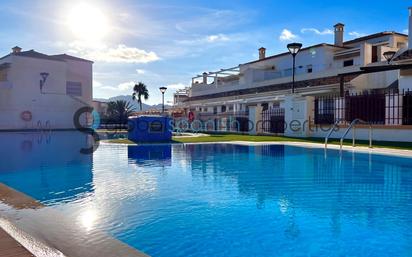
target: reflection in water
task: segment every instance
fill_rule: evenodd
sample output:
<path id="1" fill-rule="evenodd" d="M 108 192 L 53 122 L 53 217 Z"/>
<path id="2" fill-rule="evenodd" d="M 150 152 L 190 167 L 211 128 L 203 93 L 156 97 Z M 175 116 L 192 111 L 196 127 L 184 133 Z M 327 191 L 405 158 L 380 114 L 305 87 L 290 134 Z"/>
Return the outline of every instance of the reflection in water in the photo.
<path id="1" fill-rule="evenodd" d="M 39 132 L 37 133 L 0 133 L 0 142 L 2 142 L 0 149 L 0 157 L 1 155 L 0 168 L 1 182 L 12 186 L 17 190 L 25 192 L 30 187 L 30 195 L 38 200 L 57 201 L 63 200 L 68 201 L 76 199 L 79 195 L 92 192 L 92 155 L 85 155 L 80 153 L 79 150 L 87 146 L 89 141 L 85 134 L 74 132 Z"/>
<path id="2" fill-rule="evenodd" d="M 150 162 L 157 163 L 170 164 L 172 153 L 172 148 L 170 144 L 159 144 L 157 145 L 139 145 L 137 146 L 133 145 L 129 145 L 127 151 L 128 149 L 128 158 L 135 161 L 139 164 L 146 164 Z"/>
<path id="3" fill-rule="evenodd" d="M 344 152 L 341 157 L 337 151 L 329 150 L 325 156 L 323 149 L 310 149 L 280 145 L 264 146 L 242 146 L 230 144 L 121 146 L 117 145 L 102 145 L 91 157 L 75 155 L 70 149 L 79 149 L 75 143 L 72 147 L 64 146 L 64 157 L 55 155 L 53 161 L 47 157 L 47 151 L 40 151 L 34 141 L 31 152 L 28 146 L 19 149 L 17 154 L 30 156 L 36 154 L 45 161 L 31 157 L 27 166 L 16 162 L 16 166 L 0 164 L 0 180 L 51 205 L 49 208 L 60 210 L 87 230 L 88 235 L 94 235 L 95 231 L 106 231 L 124 242 L 155 256 L 299 256 L 303 254 L 311 256 L 373 256 L 408 256 L 412 239 L 412 164 L 411 159 Z M 52 184 L 69 194 L 63 199 L 56 198 L 56 190 Z M 29 177 L 33 182 L 28 186 L 21 176 Z M 71 197 L 76 201 L 61 201 Z M 12 157 L 5 149 L 0 150 Z M 83 192 L 82 198 L 76 188 Z M 58 140 L 52 137 L 51 144 Z M 69 145 L 75 140 L 71 137 Z M 55 145 L 53 149 L 63 146 Z"/>

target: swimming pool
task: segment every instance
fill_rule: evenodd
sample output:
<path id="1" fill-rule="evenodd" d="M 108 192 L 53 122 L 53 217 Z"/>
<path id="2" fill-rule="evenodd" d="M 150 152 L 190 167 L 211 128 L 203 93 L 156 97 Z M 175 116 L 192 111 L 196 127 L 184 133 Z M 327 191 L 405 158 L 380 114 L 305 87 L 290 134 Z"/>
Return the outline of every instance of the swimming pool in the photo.
<path id="1" fill-rule="evenodd" d="M 323 149 L 278 145 L 249 146 L 230 144 L 203 144 L 134 146 L 102 144 L 93 155 L 79 154 L 79 148 L 87 142 L 87 138 L 67 132 L 53 132 L 47 140 L 32 134 L 15 134 L 0 138 L 4 142 L 0 148 L 0 181 L 39 200 L 51 209 L 60 211 L 88 230 L 92 238 L 94 231 L 104 231 L 116 238 L 152 256 L 412 256 L 412 159 L 360 153 L 345 152 L 341 155 L 336 150 L 328 150 L 326 156 Z"/>

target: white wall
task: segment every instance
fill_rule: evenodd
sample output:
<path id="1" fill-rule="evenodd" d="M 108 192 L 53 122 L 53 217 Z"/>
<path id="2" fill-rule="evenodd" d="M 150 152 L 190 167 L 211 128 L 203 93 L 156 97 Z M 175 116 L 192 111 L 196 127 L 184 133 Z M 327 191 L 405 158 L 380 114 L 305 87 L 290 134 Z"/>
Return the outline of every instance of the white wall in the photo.
<path id="1" fill-rule="evenodd" d="M 292 137 L 305 137 L 309 136 L 309 116 L 310 118 L 313 111 L 314 107 L 313 108 L 314 101 L 313 97 L 303 97 L 296 95 L 290 95 L 285 97 L 284 105 L 285 111 L 285 119 L 286 127 L 284 135 Z"/>
<path id="2" fill-rule="evenodd" d="M 73 115 L 79 108 L 85 105 L 82 101 L 91 104 L 92 98 L 92 63 L 73 62 L 58 61 L 18 56 L 12 55 L 1 61 L 5 62 L 10 62 L 11 66 L 8 73 L 8 79 L 11 83 L 12 87 L 8 89 L 0 88 L 0 130 L 9 129 L 36 129 L 39 121 L 43 127 L 48 120 L 52 129 L 63 129 L 74 128 L 73 123 Z M 72 81 L 81 82 L 84 94 L 78 102 L 66 94 L 66 81 Z M 49 75 L 43 88 L 43 93 L 40 92 L 39 82 L 41 78 L 40 73 L 48 71 Z M 23 111 L 30 111 L 33 117 L 31 122 L 26 122 L 22 120 L 20 116 Z"/>
<path id="3" fill-rule="evenodd" d="M 387 128 L 383 128 L 372 128 L 372 139 L 376 141 L 389 141 L 408 142 L 412 142 L 412 129 Z M 369 128 L 361 128 L 357 127 L 355 134 L 357 140 L 369 140 Z M 319 129 L 311 133 L 311 137 L 316 137 L 325 138 L 329 132 L 321 131 L 323 130 Z M 343 135 L 347 127 L 342 127 L 337 132 L 333 132 L 330 138 L 340 139 Z M 346 137 L 346 139 L 352 139 L 352 131 L 350 131 Z M 328 129 L 325 125 L 324 130 Z"/>
<path id="4" fill-rule="evenodd" d="M 399 85 L 399 89 L 407 91 L 407 90 L 412 91 L 412 70 L 404 70 L 400 71 Z"/>

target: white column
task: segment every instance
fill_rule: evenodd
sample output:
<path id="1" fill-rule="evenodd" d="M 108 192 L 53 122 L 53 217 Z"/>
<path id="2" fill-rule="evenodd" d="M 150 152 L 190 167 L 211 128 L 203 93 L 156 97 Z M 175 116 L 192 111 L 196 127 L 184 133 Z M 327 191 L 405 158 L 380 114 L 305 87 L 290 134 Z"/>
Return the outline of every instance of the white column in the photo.
<path id="1" fill-rule="evenodd" d="M 249 106 L 249 129 L 249 134 L 254 135 L 256 134 L 256 106 Z"/>

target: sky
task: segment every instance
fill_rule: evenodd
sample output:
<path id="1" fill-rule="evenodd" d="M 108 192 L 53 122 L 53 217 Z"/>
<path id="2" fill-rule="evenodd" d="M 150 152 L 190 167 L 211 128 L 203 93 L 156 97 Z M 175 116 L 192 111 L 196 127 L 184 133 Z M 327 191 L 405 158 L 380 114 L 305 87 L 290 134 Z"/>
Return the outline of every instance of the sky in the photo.
<path id="1" fill-rule="evenodd" d="M 192 77 L 205 71 L 210 71 L 233 67 L 239 64 L 257 59 L 259 46 L 267 48 L 267 55 L 285 52 L 287 43 L 294 41 L 301 42 L 305 46 L 321 43 L 333 43 L 333 25 L 339 22 L 345 23 L 345 40 L 382 31 L 395 31 L 407 34 L 408 22 L 408 1 L 402 0 L 383 1 L 379 0 L 311 1 L 297 0 L 293 1 L 264 0 L 260 1 L 228 0 L 191 1 L 187 0 L 51 0 L 0 0 L 0 52 L 2 56 L 10 53 L 12 47 L 17 45 L 26 50 L 32 49 L 47 54 L 65 53 L 93 60 L 93 98 L 108 98 L 114 96 L 131 94 L 133 85 L 141 81 L 148 86 L 150 96 L 147 104 L 156 104 L 161 102 L 161 94 L 158 88 L 162 86 L 169 87 L 165 95 L 166 103 L 170 103 L 174 90 L 190 85 Z"/>

